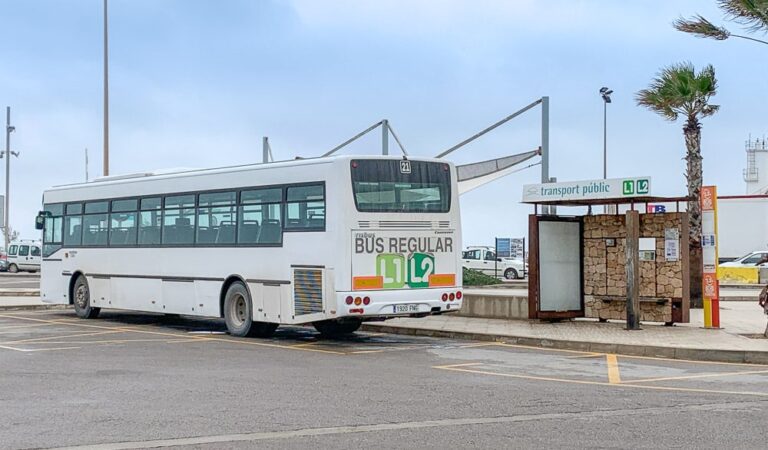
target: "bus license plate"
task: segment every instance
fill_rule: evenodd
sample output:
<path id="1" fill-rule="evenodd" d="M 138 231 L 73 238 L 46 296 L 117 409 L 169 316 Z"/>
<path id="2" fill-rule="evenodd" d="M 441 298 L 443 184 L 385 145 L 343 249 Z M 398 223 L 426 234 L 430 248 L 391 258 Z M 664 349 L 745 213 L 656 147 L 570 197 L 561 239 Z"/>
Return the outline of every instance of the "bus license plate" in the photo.
<path id="1" fill-rule="evenodd" d="M 393 305 L 393 312 L 396 313 L 406 313 L 419 312 L 419 305 L 417 304 L 403 304 L 399 305 Z"/>

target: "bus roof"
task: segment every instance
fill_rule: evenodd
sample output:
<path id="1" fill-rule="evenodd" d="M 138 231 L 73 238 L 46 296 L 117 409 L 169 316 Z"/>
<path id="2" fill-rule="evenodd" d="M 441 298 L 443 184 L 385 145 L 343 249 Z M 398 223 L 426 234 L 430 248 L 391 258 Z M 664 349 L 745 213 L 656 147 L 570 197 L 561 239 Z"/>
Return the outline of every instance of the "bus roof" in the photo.
<path id="1" fill-rule="evenodd" d="M 406 157 L 400 155 L 341 155 L 337 156 L 305 158 L 267 163 L 257 163 L 201 169 L 179 169 L 175 171 L 166 169 L 147 172 L 114 175 L 98 178 L 93 181 L 58 185 L 45 190 L 45 192 L 91 187 L 115 185 L 144 181 L 169 179 L 201 175 L 210 175 L 255 170 L 264 170 L 311 165 L 322 165 L 342 161 L 349 161 L 355 159 L 365 159 L 398 160 Z M 423 157 L 409 157 L 407 159 L 416 161 L 441 162 L 452 165 L 450 161 L 440 159 Z"/>

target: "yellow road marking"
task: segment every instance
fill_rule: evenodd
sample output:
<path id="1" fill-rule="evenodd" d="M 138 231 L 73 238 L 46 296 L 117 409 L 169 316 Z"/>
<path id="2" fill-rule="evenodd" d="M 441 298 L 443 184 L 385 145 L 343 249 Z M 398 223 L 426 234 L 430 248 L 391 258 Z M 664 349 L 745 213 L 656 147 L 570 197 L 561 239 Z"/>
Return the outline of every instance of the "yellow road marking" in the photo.
<path id="1" fill-rule="evenodd" d="M 341 355 L 346 355 L 346 353 L 334 351 L 290 346 L 291 345 L 284 345 L 260 342 L 230 339 L 205 337 L 195 337 L 195 339 L 204 339 L 214 341 L 224 342 L 236 344 L 296 350 Z M 18 317 L 11 317 L 16 319 L 48 323 L 55 323 L 70 326 L 91 328 L 109 330 L 115 330 L 117 327 L 108 327 L 74 322 L 54 321 L 25 317 L 22 316 Z M 182 334 L 140 330 L 133 328 L 118 328 L 122 331 L 136 333 L 141 333 L 168 336 L 178 338 L 186 336 Z M 0 317 L 6 317 L 6 314 L 0 314 Z"/>
<path id="2" fill-rule="evenodd" d="M 470 363 L 456 364 L 440 366 L 433 366 L 433 368 L 438 369 L 451 370 L 458 367 L 463 367 L 474 366 L 483 365 L 483 363 L 476 362 L 474 363 Z"/>
<path id="3" fill-rule="evenodd" d="M 763 392 L 743 391 L 726 391 L 702 389 L 658 386 L 635 384 L 612 384 L 608 382 L 604 382 L 583 380 L 576 380 L 513 374 L 461 368 L 461 366 L 481 365 L 483 363 L 472 363 L 447 366 L 432 366 L 437 369 L 486 375 L 540 381 L 545 381 L 574 384 L 579 384 L 612 387 L 623 387 L 652 390 L 656 390 L 680 392 L 686 392 L 735 395 L 743 395 L 764 397 L 768 397 L 768 393 Z"/>
<path id="4" fill-rule="evenodd" d="M 0 348 L 22 352 L 29 352 L 50 351 L 67 350 L 74 349 L 78 349 L 82 347 L 65 347 L 55 348 L 33 349 L 24 349 L 7 346 L 0 345 Z"/>
<path id="5" fill-rule="evenodd" d="M 483 343 L 478 343 L 463 345 L 458 346 L 458 348 L 468 348 L 483 347 L 492 346 L 496 346 L 500 343 L 492 342 L 493 343 L 485 342 L 481 342 Z"/>
<path id="6" fill-rule="evenodd" d="M 768 370 L 757 370 L 753 371 L 728 372 L 720 373 L 712 373 L 681 376 L 665 377 L 642 379 L 626 381 L 626 383 L 641 383 L 662 381 L 683 380 L 702 378 L 710 378 L 757 374 L 764 374 L 768 373 Z"/>
<path id="7" fill-rule="evenodd" d="M 26 324 L 24 325 L 17 325 L 5 327 L 0 327 L 0 334 L 11 333 L 16 332 L 14 331 L 6 331 L 9 330 L 24 329 L 29 328 L 46 326 L 50 326 L 52 324 Z"/>
<path id="8" fill-rule="evenodd" d="M 768 365 L 763 364 L 749 363 L 717 362 L 719 361 L 703 361 L 680 359 L 659 357 L 641 356 L 626 355 L 622 355 L 622 358 L 626 359 L 628 358 L 632 359 L 653 360 L 674 362 L 683 363 L 688 363 L 706 365 L 717 365 L 736 366 L 759 367 L 768 367 Z"/>
<path id="9" fill-rule="evenodd" d="M 120 333 L 123 331 L 100 331 L 102 332 L 82 333 L 73 334 L 62 336 L 57 335 L 55 336 L 49 336 L 45 337 L 24 339 L 12 341 L 2 342 L 2 344 L 9 344 L 32 343 L 44 341 L 49 341 L 53 339 L 64 339 L 72 337 L 77 337 L 94 336 L 99 335 Z"/>
<path id="10" fill-rule="evenodd" d="M 616 384 L 621 383 L 621 379 L 619 369 L 617 357 L 615 354 L 606 354 L 606 361 L 608 368 L 608 378 L 610 384 Z"/>
<path id="11" fill-rule="evenodd" d="M 588 353 L 590 354 L 570 356 L 566 358 L 569 359 L 589 358 L 601 357 L 605 355 L 606 354 L 600 353 Z"/>

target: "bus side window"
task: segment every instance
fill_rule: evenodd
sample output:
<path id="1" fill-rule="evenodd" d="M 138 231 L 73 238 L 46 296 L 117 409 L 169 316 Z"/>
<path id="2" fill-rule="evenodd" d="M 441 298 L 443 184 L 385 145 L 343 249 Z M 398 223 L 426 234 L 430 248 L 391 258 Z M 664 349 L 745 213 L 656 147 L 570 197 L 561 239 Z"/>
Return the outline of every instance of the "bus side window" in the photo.
<path id="1" fill-rule="evenodd" d="M 321 230 L 325 228 L 325 210 L 324 187 L 321 183 L 314 185 L 287 187 L 286 222 L 284 225 L 286 229 L 319 229 Z"/>
<path id="2" fill-rule="evenodd" d="M 145 198 L 141 200 L 139 219 L 138 245 L 159 245 L 161 242 L 161 232 L 162 214 L 160 208 L 161 200 L 158 196 L 151 198 Z"/>

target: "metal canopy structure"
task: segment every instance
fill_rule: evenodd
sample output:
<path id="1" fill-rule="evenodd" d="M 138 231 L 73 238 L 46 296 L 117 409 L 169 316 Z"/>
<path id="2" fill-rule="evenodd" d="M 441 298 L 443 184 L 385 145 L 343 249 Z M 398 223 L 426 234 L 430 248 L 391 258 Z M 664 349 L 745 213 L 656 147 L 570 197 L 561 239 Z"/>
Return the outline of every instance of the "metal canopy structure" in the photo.
<path id="1" fill-rule="evenodd" d="M 541 150 L 537 149 L 532 151 L 490 160 L 462 165 L 457 166 L 459 195 L 467 192 L 497 179 L 513 173 L 518 165 L 536 156 L 541 154 Z"/>

